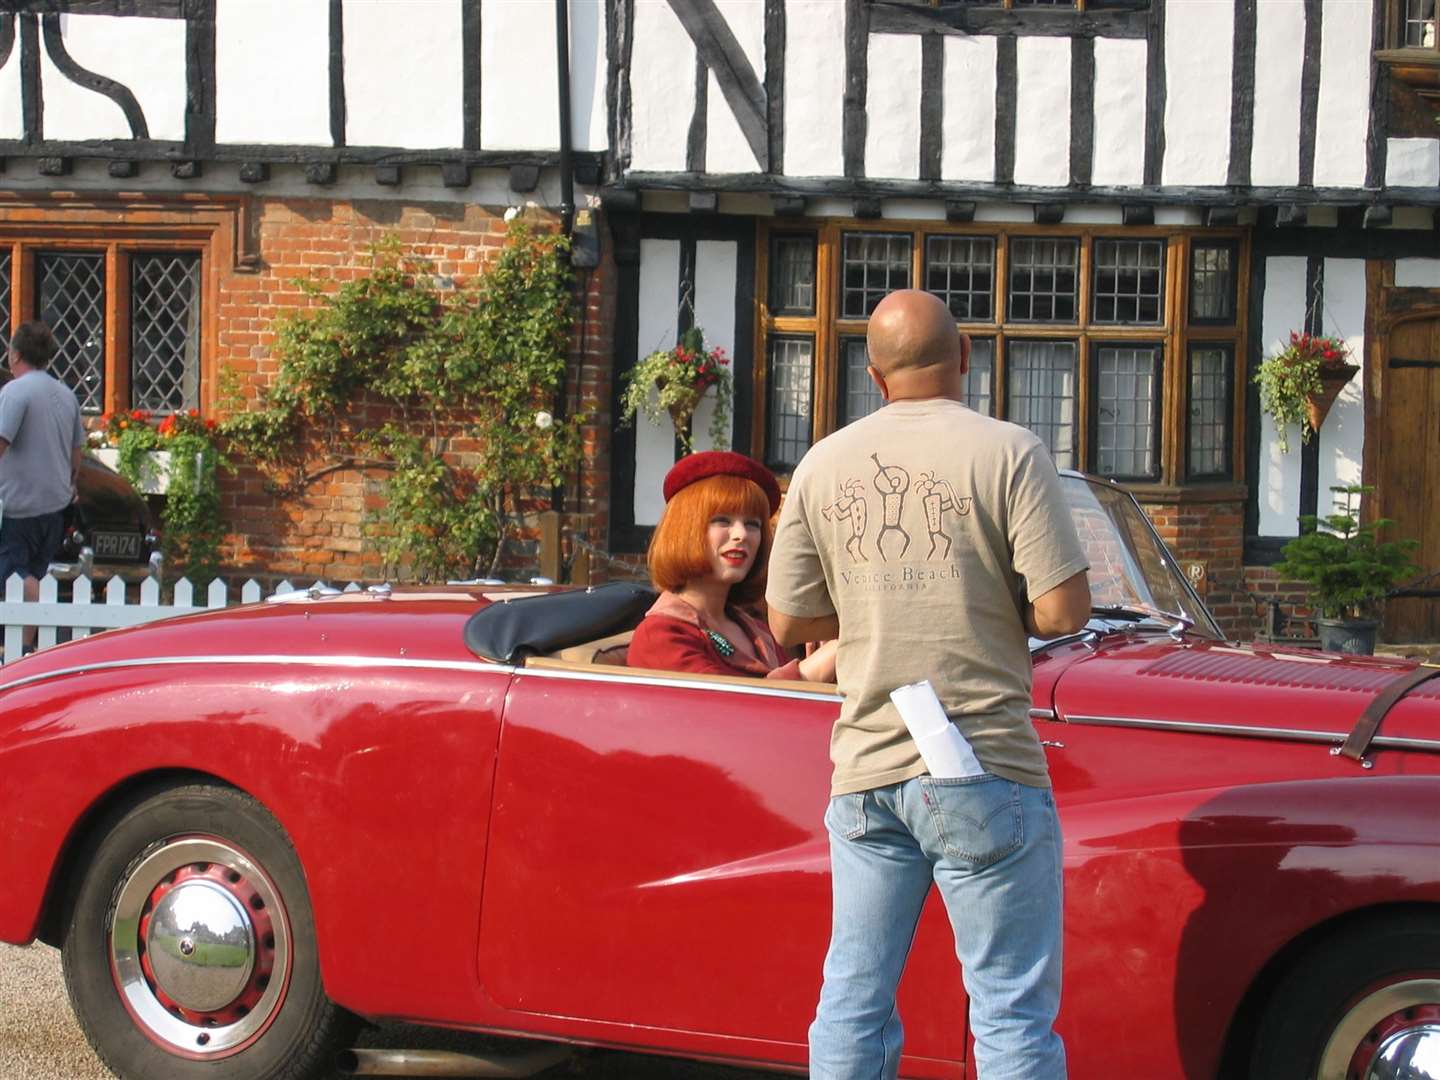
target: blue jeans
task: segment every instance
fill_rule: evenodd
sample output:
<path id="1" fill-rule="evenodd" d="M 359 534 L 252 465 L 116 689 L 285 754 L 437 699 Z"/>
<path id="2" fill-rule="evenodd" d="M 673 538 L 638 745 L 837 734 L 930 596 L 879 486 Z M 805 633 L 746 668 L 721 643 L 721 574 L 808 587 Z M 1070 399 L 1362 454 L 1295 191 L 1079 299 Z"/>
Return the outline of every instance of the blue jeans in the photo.
<path id="1" fill-rule="evenodd" d="M 831 798 L 825 819 L 831 840 L 833 920 L 820 1003 L 809 1034 L 811 1080 L 894 1080 L 902 1047 L 902 1027 L 895 1004 L 896 990 L 932 879 L 937 885 L 948 912 L 970 1002 L 970 1017 L 980 1080 L 1063 1080 L 1066 1074 L 1063 1042 L 1053 1030 L 1061 989 L 1061 834 L 1051 792 L 987 774 L 976 777 L 938 779 L 924 776 L 897 785 Z"/>

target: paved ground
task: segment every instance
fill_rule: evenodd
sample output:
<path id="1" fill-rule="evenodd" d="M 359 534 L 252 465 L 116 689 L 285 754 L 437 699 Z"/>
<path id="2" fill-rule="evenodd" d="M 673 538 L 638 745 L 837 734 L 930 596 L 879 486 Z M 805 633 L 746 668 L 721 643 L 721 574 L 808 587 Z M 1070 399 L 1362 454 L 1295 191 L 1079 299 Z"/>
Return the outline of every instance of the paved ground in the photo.
<path id="1" fill-rule="evenodd" d="M 111 1080 L 111 1074 L 98 1063 L 74 1020 L 64 991 L 58 952 L 41 944 L 24 949 L 0 944 L 0 1080 Z M 723 1068 L 635 1055 L 587 1051 L 578 1058 L 544 1073 L 546 1080 L 736 1080 L 773 1080 L 775 1074 Z M 362 1045 L 410 1048 L 464 1049 L 466 1037 L 394 1026 L 368 1030 L 361 1040 Z M 470 1039 L 477 1051 L 494 1049 L 498 1044 L 486 1040 Z"/>

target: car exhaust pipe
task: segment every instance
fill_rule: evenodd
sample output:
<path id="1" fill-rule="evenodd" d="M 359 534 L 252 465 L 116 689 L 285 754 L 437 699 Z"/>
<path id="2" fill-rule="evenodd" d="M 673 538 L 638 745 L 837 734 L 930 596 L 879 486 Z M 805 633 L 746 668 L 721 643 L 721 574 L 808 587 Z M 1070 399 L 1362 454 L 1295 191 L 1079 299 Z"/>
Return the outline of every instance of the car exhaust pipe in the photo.
<path id="1" fill-rule="evenodd" d="M 454 1078 L 528 1078 L 572 1056 L 573 1048 L 560 1045 L 545 1045 L 530 1051 L 511 1055 L 479 1055 L 448 1051 L 353 1048 L 338 1054 L 337 1067 L 341 1074 L 359 1076 Z"/>

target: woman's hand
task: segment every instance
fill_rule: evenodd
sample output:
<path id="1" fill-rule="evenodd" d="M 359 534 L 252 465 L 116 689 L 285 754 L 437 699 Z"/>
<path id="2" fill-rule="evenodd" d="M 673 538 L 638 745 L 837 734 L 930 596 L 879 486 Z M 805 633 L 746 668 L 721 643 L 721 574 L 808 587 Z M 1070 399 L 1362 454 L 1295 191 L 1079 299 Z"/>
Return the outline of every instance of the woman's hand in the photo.
<path id="1" fill-rule="evenodd" d="M 801 676 L 807 681 L 834 683 L 836 679 L 836 657 L 838 650 L 838 640 L 833 639 L 812 647 L 807 647 L 807 656 L 800 661 L 799 668 Z"/>

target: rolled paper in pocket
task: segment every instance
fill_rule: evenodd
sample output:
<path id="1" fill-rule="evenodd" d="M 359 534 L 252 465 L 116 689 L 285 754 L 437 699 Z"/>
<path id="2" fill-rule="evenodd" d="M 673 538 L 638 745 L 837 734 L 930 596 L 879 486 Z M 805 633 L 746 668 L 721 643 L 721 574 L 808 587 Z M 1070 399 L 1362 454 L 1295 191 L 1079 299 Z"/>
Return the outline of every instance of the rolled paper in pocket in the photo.
<path id="1" fill-rule="evenodd" d="M 985 772 L 968 741 L 947 715 L 930 682 L 924 680 L 895 689 L 889 695 L 905 723 L 930 775 L 939 778 L 967 777 L 980 775 Z"/>

